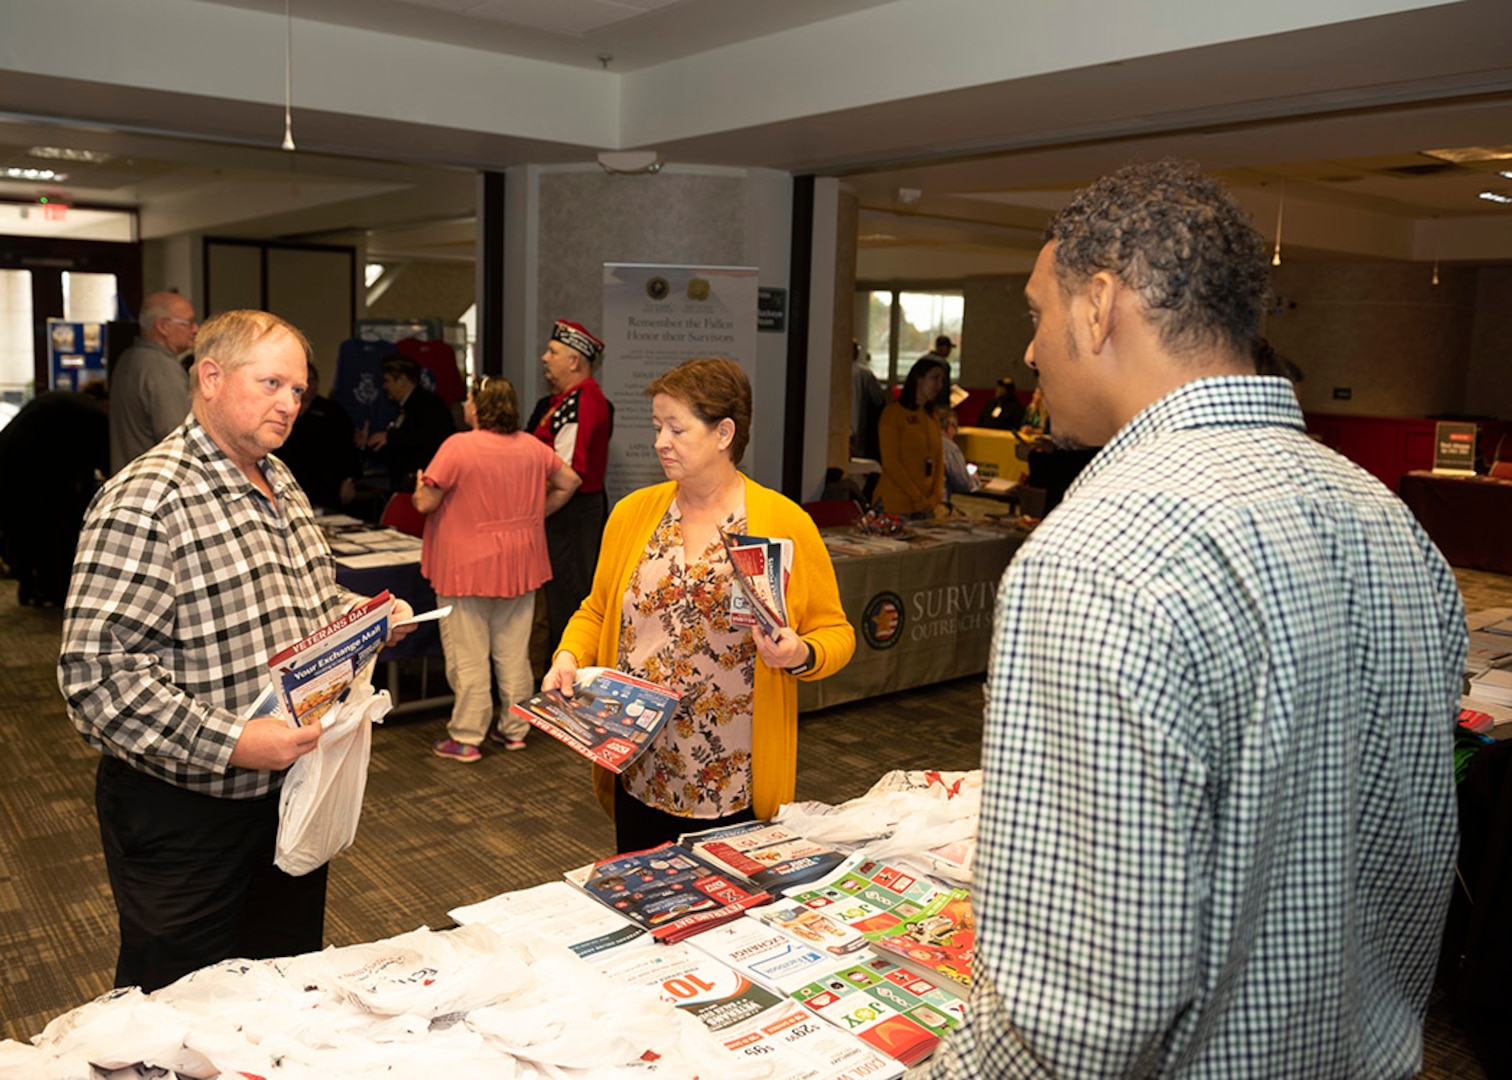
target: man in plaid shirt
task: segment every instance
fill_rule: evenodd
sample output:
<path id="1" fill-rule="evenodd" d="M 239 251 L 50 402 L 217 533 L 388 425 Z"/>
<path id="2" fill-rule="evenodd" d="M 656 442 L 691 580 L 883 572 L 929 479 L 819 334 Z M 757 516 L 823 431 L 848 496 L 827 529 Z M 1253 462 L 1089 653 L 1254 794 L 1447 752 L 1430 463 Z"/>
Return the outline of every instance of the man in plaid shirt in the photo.
<path id="1" fill-rule="evenodd" d="M 101 755 L 95 795 L 107 867 L 119 913 L 121 941 L 115 984 L 154 990 L 201 966 L 230 957 L 264 958 L 321 949 L 327 867 L 295 879 L 272 866 L 282 772 L 319 742 L 321 727 L 292 728 L 281 718 L 243 719 L 267 683 L 267 658 L 364 600 L 336 585 L 334 562 L 304 494 L 283 464 L 271 456 L 291 431 L 306 384 L 310 345 L 295 327 L 267 313 L 234 310 L 204 324 L 197 339 L 190 416 L 170 435 L 111 479 L 94 499 L 82 529 L 65 614 L 58 678 L 72 723 Z M 394 622 L 411 615 L 408 603 L 395 601 Z"/>
<path id="2" fill-rule="evenodd" d="M 1037 371 L 1059 435 L 1102 449 L 1008 567 L 999 592 L 986 691 L 983 796 L 974 892 L 978 940 L 969 1018 L 921 1072 L 939 1078 L 1071 1077 L 1376 1078 L 1413 1076 L 1457 850 L 1452 740 L 1468 634 L 1454 576 L 1404 506 L 1372 476 L 1309 439 L 1289 381 L 1255 374 L 1254 349 L 1267 292 L 1266 246 L 1239 206 L 1192 165 L 1133 166 L 1094 184 L 1055 217 L 1025 292 L 1037 327 L 1025 361 Z"/>

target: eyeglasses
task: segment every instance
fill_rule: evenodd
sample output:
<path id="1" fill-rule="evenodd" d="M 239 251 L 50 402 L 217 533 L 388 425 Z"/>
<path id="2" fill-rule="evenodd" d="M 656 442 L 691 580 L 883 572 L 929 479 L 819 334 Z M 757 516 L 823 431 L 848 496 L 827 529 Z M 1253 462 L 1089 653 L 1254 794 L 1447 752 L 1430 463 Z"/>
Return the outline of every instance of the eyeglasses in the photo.
<path id="1" fill-rule="evenodd" d="M 157 321 L 168 322 L 186 326 L 199 326 L 198 319 L 170 318 L 162 318 Z"/>

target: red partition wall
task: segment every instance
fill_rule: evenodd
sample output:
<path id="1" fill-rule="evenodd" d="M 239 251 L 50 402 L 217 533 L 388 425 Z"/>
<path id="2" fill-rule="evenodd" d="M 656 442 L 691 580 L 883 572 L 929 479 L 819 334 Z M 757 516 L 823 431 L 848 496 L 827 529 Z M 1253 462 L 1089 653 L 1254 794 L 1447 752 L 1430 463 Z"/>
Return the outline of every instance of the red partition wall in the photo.
<path id="1" fill-rule="evenodd" d="M 1401 476 L 1407 472 L 1432 468 L 1437 420 L 1424 418 L 1351 416 L 1308 412 L 1305 416 L 1308 431 L 1322 442 L 1359 464 L 1381 480 L 1393 491 L 1398 491 Z M 1502 421 L 1482 421 L 1478 450 L 1484 461 L 1490 461 L 1500 436 L 1511 425 Z"/>

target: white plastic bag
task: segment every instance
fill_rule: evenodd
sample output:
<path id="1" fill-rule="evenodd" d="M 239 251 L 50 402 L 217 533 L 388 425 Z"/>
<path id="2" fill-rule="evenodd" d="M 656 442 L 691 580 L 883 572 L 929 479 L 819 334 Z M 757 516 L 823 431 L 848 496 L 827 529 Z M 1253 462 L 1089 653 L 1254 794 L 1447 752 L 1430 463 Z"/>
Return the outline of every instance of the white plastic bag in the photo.
<path id="1" fill-rule="evenodd" d="M 280 799 L 280 817 L 274 864 L 292 876 L 302 876 L 324 864 L 354 841 L 360 816 L 371 750 L 371 727 L 388 713 L 392 706 L 388 691 L 376 692 L 366 679 L 353 683 L 347 700 L 333 713 L 328 713 L 322 722 L 325 729 L 316 748 L 295 761 L 285 778 Z"/>

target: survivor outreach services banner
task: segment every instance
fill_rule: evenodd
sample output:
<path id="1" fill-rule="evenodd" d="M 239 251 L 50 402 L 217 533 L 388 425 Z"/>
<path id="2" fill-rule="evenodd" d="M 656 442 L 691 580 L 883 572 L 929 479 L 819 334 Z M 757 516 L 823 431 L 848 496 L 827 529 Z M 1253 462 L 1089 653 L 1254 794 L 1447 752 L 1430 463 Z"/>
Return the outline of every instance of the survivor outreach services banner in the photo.
<path id="1" fill-rule="evenodd" d="M 757 333 L 757 272 L 755 268 L 679 266 L 605 263 L 602 335 L 606 348 L 598 379 L 614 409 L 614 431 L 609 448 L 605 485 L 611 504 L 631 491 L 666 479 L 653 449 L 650 400 L 642 391 L 654 378 L 691 358 L 719 356 L 739 362 L 755 389 Z M 753 461 L 753 446 L 747 446 L 744 463 Z"/>

